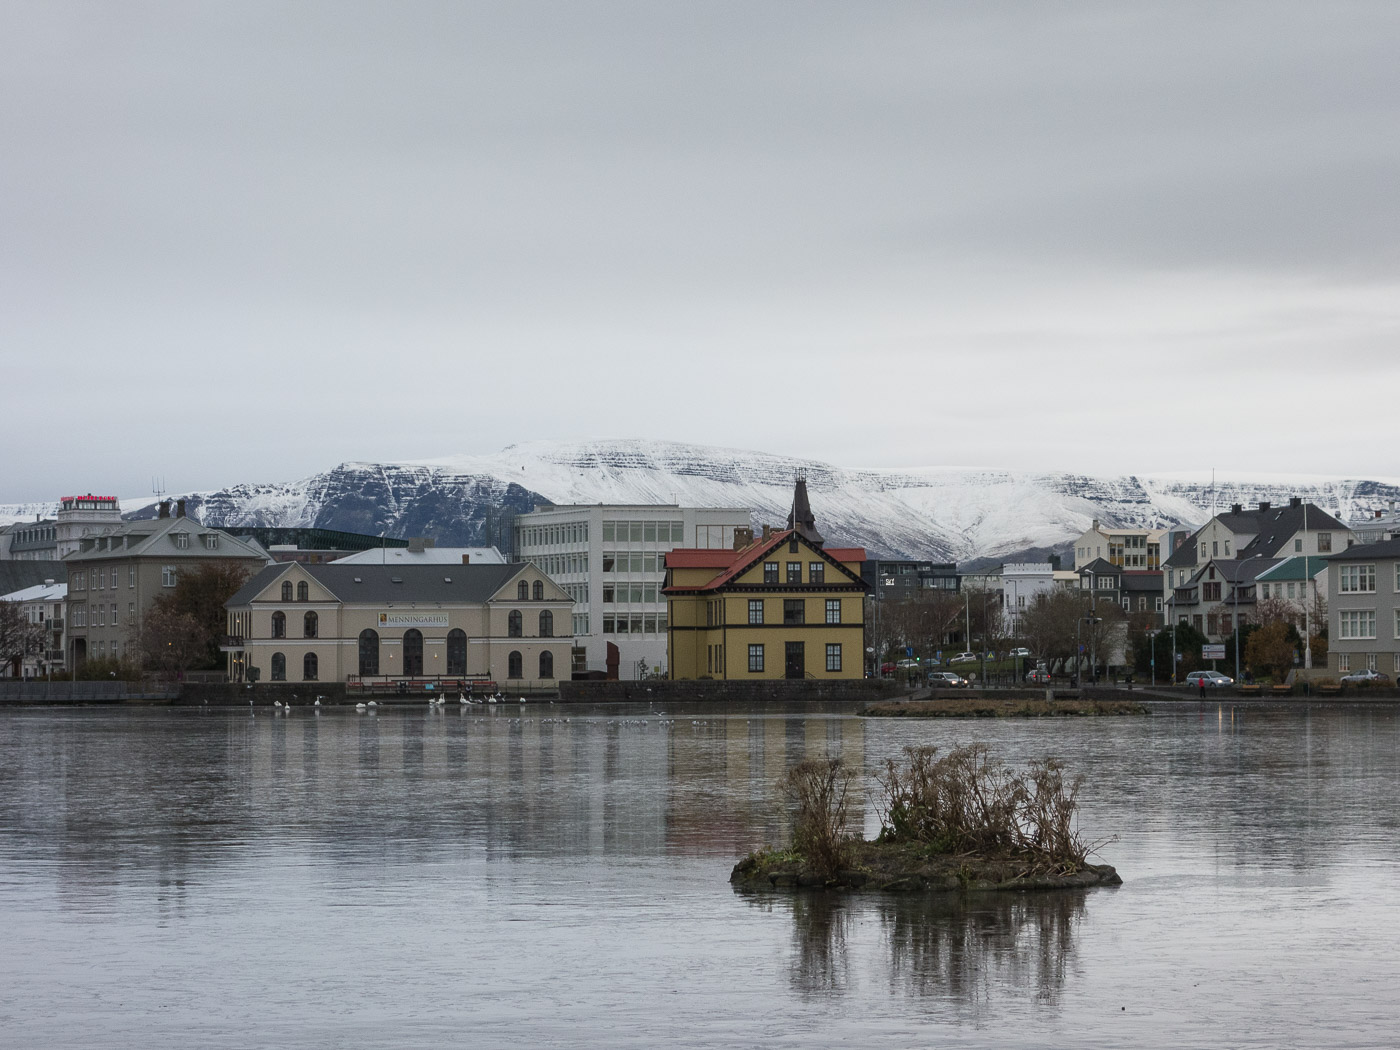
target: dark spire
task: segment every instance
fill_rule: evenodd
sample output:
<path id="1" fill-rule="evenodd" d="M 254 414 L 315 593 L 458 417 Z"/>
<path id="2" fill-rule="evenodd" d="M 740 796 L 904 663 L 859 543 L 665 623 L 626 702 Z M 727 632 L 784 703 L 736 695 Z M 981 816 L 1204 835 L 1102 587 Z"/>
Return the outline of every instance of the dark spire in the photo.
<path id="1" fill-rule="evenodd" d="M 804 474 L 799 472 L 796 480 L 793 504 L 787 522 L 787 528 L 795 531 L 814 545 L 819 547 L 824 544 L 824 539 L 815 527 L 815 519 L 810 507 Z"/>

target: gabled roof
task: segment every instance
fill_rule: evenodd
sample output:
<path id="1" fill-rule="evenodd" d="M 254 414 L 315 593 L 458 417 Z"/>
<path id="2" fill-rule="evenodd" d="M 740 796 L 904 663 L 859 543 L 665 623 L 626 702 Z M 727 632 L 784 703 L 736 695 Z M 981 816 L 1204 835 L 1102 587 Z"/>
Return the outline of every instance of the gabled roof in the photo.
<path id="1" fill-rule="evenodd" d="M 207 527 L 192 518 L 186 516 L 128 522 L 97 540 L 91 549 L 74 552 L 65 559 L 66 563 L 94 561 L 145 556 L 165 558 L 246 558 L 266 561 L 266 555 L 260 547 L 213 527 Z M 179 548 L 167 539 L 177 533 L 189 534 L 193 539 L 187 548 Z M 213 550 L 207 549 L 199 538 L 209 534 L 218 535 L 218 547 Z M 114 544 L 109 550 L 106 545 L 109 537 Z M 119 539 L 126 545 L 117 545 Z"/>
<path id="2" fill-rule="evenodd" d="M 1293 556 L 1284 559 L 1266 571 L 1258 574 L 1256 579 L 1260 581 L 1298 581 L 1308 578 L 1314 578 L 1326 571 L 1326 559 L 1318 556 Z"/>
<path id="3" fill-rule="evenodd" d="M 530 571 L 542 576 L 530 563 L 451 565 L 346 565 L 334 562 L 324 564 L 280 563 L 265 567 L 228 600 L 226 607 L 245 605 L 282 576 L 303 573 L 314 579 L 342 603 L 485 603 L 519 576 Z M 570 601 L 566 595 L 551 601 Z"/>
<path id="4" fill-rule="evenodd" d="M 825 550 L 793 530 L 783 530 L 772 533 L 767 541 L 760 540 L 738 550 L 675 549 L 666 554 L 666 568 L 712 568 L 718 570 L 717 575 L 703 584 L 692 586 L 666 586 L 664 593 L 680 593 L 716 590 L 726 585 L 764 559 L 795 536 L 809 550 L 821 556 L 863 589 L 868 589 L 868 585 L 859 575 L 845 568 L 843 562 L 863 562 L 866 558 L 864 548 L 836 548 Z"/>
<path id="5" fill-rule="evenodd" d="M 1124 570 L 1103 558 L 1098 558 L 1075 570 L 1079 575 L 1121 575 Z"/>
<path id="6" fill-rule="evenodd" d="M 1306 510 L 1306 526 L 1308 532 L 1326 531 L 1347 532 L 1347 527 L 1331 515 L 1312 504 L 1293 506 L 1292 504 L 1262 512 L 1256 512 L 1255 538 L 1237 553 L 1242 558 L 1261 553 L 1268 557 L 1273 557 L 1281 553 L 1284 545 L 1304 528 L 1304 514 Z"/>
<path id="7" fill-rule="evenodd" d="M 1370 544 L 1352 546 L 1345 550 L 1323 557 L 1327 561 L 1347 561 L 1371 558 L 1383 558 L 1400 557 L 1400 539 L 1392 539 Z"/>

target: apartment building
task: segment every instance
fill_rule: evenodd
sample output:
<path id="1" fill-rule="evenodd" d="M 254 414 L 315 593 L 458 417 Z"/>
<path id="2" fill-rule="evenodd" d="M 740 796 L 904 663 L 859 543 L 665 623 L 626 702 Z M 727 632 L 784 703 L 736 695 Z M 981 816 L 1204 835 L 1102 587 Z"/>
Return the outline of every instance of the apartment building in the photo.
<path id="1" fill-rule="evenodd" d="M 1377 543 L 1356 545 L 1327 558 L 1327 585 L 1329 596 L 1329 639 L 1328 670 L 1338 675 L 1369 669 L 1395 677 L 1400 674 L 1400 539 L 1389 539 Z"/>
<path id="2" fill-rule="evenodd" d="M 1161 568 L 1163 540 L 1169 529 L 1123 528 L 1108 526 L 1094 518 L 1090 528 L 1075 541 L 1075 571 L 1101 559 L 1118 569 L 1155 570 Z"/>

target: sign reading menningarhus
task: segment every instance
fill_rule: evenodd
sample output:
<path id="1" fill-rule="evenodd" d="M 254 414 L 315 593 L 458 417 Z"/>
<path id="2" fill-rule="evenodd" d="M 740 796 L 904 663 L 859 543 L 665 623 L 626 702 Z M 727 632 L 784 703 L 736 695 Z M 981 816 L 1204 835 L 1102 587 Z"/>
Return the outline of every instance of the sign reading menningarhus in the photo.
<path id="1" fill-rule="evenodd" d="M 394 611 L 396 612 L 379 614 L 379 627 L 384 628 L 408 628 L 439 627 L 444 628 L 448 626 L 448 614 L 444 612 L 423 613 Z"/>

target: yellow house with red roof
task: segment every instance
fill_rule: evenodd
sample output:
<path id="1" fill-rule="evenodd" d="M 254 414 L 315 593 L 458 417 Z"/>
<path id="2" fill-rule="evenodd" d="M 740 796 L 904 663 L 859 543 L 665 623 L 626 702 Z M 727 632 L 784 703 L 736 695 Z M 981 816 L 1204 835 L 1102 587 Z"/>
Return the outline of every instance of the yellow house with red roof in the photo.
<path id="1" fill-rule="evenodd" d="M 676 549 L 667 554 L 664 592 L 668 601 L 668 663 L 671 679 L 755 680 L 760 679 L 860 679 L 864 673 L 864 600 L 867 586 L 861 577 L 864 548 L 826 548 L 810 510 L 804 478 L 798 479 L 787 529 L 768 533 L 756 541 L 748 534 L 734 550 Z"/>

